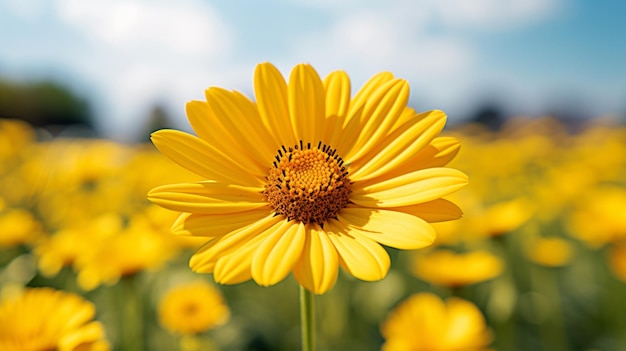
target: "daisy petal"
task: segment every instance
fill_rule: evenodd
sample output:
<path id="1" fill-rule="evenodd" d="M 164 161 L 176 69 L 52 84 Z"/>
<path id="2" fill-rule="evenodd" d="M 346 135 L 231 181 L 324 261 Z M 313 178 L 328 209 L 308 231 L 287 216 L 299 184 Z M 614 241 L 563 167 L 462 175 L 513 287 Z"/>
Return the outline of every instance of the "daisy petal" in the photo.
<path id="1" fill-rule="evenodd" d="M 442 130 L 446 122 L 446 115 L 441 111 L 431 111 L 422 114 L 416 115 L 413 120 L 407 123 L 405 128 L 399 128 L 393 133 L 388 136 L 380 145 L 376 145 L 372 151 L 375 156 L 367 161 L 363 166 L 355 166 L 356 171 L 351 174 L 351 179 L 355 180 L 364 180 L 373 178 L 383 174 L 392 172 L 416 154 L 432 141 Z"/>
<path id="2" fill-rule="evenodd" d="M 239 108 L 241 98 L 233 93 L 224 89 L 212 87 L 205 91 L 208 104 L 214 112 L 209 131 L 207 133 L 209 138 L 208 143 L 216 143 L 219 149 L 229 154 L 234 158 L 248 157 L 251 161 L 249 167 L 255 167 L 253 171 L 260 174 L 264 174 L 271 163 L 274 154 L 278 146 L 266 142 L 272 139 L 272 135 L 265 128 L 257 114 L 247 115 L 247 111 Z"/>
<path id="3" fill-rule="evenodd" d="M 393 73 L 388 72 L 381 72 L 370 78 L 359 90 L 350 103 L 348 111 L 342 123 L 336 122 L 342 128 L 335 128 L 334 133 L 340 133 L 332 139 L 332 146 L 336 148 L 345 159 L 345 158 L 354 147 L 361 132 L 361 127 L 366 117 L 362 113 L 365 105 L 372 94 L 380 88 L 394 79 Z"/>
<path id="4" fill-rule="evenodd" d="M 358 139 L 361 128 L 361 123 L 358 117 L 355 117 L 350 119 L 344 129 L 340 131 L 337 137 L 336 137 L 332 146 L 336 148 L 340 155 L 347 155 L 354 149 Z M 348 159 L 342 156 L 343 160 L 348 162 Z"/>
<path id="5" fill-rule="evenodd" d="M 348 75 L 343 71 L 333 71 L 324 80 L 323 82 L 326 95 L 326 100 L 325 109 L 326 116 L 337 116 L 343 120 L 347 115 L 350 104 L 351 85 Z"/>
<path id="6" fill-rule="evenodd" d="M 306 240 L 300 258 L 294 267 L 293 272 L 296 279 L 304 288 L 316 294 L 323 294 L 332 288 L 335 283 L 337 278 L 339 261 L 337 252 L 332 242 L 324 231 L 318 225 L 307 225 Z"/>
<path id="7" fill-rule="evenodd" d="M 369 79 L 359 90 L 355 96 L 352 100 L 350 107 L 350 111 L 348 115 L 348 119 L 352 118 L 353 116 L 357 116 L 361 117 L 360 110 L 361 112 L 363 108 L 372 94 L 382 86 L 393 80 L 395 78 L 391 72 L 380 72 Z M 346 125 L 344 123 L 344 128 Z"/>
<path id="8" fill-rule="evenodd" d="M 414 205 L 444 197 L 460 189 L 468 183 L 468 177 L 463 173 L 455 169 L 445 168 L 430 168 L 406 174 L 371 185 L 366 185 L 354 182 L 353 192 L 350 196 L 350 200 L 354 203 L 364 207 L 383 208 Z"/>
<path id="9" fill-rule="evenodd" d="M 317 142 L 321 131 L 323 131 L 323 127 L 325 112 L 325 97 L 324 90 L 321 79 L 317 73 L 310 65 L 305 64 L 301 64 L 294 67 L 291 73 L 288 89 L 290 117 L 296 139 L 306 142 Z"/>
<path id="10" fill-rule="evenodd" d="M 268 286 L 276 284 L 287 276 L 302 253 L 302 249 L 305 241 L 305 229 L 304 224 L 293 221 L 282 223 L 281 227 L 275 229 L 273 228 L 268 236 L 259 246 L 252 258 L 252 264 L 251 269 L 252 277 L 260 286 Z"/>
<path id="11" fill-rule="evenodd" d="M 209 180 L 242 185 L 253 186 L 259 186 L 263 184 L 263 178 L 265 174 L 256 177 L 250 170 L 240 165 L 219 150 L 208 144 L 204 140 L 189 134 L 180 131 L 172 130 L 159 130 L 151 134 L 151 139 L 160 152 L 179 165 Z M 214 166 L 219 164 L 219 168 Z"/>
<path id="12" fill-rule="evenodd" d="M 359 279 L 367 281 L 375 281 L 383 279 L 386 275 L 390 266 L 390 259 L 388 254 L 384 248 L 374 241 L 362 235 L 357 231 L 336 220 L 332 219 L 325 224 L 327 233 L 330 239 L 338 252 L 341 266 L 352 275 Z"/>
<path id="13" fill-rule="evenodd" d="M 389 210 L 400 211 L 422 218 L 427 222 L 431 223 L 455 220 L 461 218 L 463 214 L 462 210 L 455 204 L 445 199 L 437 199 L 435 200 L 410 206 L 388 208 Z"/>
<path id="14" fill-rule="evenodd" d="M 232 111 L 224 112 L 226 111 L 213 109 L 211 104 L 206 101 L 199 101 L 195 100 L 187 103 L 185 107 L 187 117 L 194 131 L 198 137 L 215 149 L 219 150 L 223 153 L 230 159 L 235 159 L 240 160 L 242 156 L 247 154 L 240 146 L 242 140 L 233 135 L 232 131 L 226 127 L 222 121 L 229 120 L 237 118 Z M 207 101 L 214 100 L 212 97 L 207 96 Z M 256 160 L 250 158 L 250 163 L 254 163 Z"/>
<path id="15" fill-rule="evenodd" d="M 401 165 L 394 168 L 392 172 L 384 173 L 377 177 L 371 178 L 364 181 L 360 180 L 363 187 L 367 184 L 373 184 L 388 179 L 396 177 L 397 175 L 410 173 L 429 168 L 433 168 L 442 167 L 449 163 L 457 154 L 460 148 L 460 144 L 457 139 L 450 137 L 437 137 L 423 149 L 412 156 Z"/>
<path id="16" fill-rule="evenodd" d="M 159 186 L 149 191 L 148 196 L 149 200 L 165 208 L 176 211 L 185 212 L 207 214 L 222 214 L 246 211 L 256 209 L 267 206 L 261 193 L 261 189 L 237 186 L 222 183 L 206 182 L 200 183 L 184 183 Z"/>
<path id="17" fill-rule="evenodd" d="M 432 226 L 422 219 L 406 213 L 386 210 L 353 207 L 349 207 L 342 210 L 338 216 L 338 220 L 345 226 L 350 228 L 351 232 L 357 232 L 366 237 L 386 246 L 407 250 L 418 249 L 426 247 L 432 244 L 436 237 L 436 233 Z"/>
<path id="18" fill-rule="evenodd" d="M 347 74 L 343 71 L 334 71 L 327 76 L 323 82 L 326 95 L 326 125 L 325 125 L 323 142 L 329 145 L 337 146 L 342 138 L 351 137 L 357 139 L 358 135 L 350 136 L 343 135 L 343 127 L 342 123 L 347 122 L 347 116 L 350 104 L 350 99 L 351 89 L 350 80 Z"/>
<path id="19" fill-rule="evenodd" d="M 410 107 L 406 107 L 396 121 L 393 126 L 391 132 L 395 131 L 399 128 L 405 125 L 405 123 L 406 123 L 415 118 L 415 116 L 419 114 L 414 109 Z M 429 112 L 424 112 L 427 113 Z"/>
<path id="20" fill-rule="evenodd" d="M 200 214 L 184 213 L 178 217 L 171 227 L 171 232 L 178 235 L 187 235 L 211 237 L 215 237 L 224 235 L 253 223 L 267 216 L 270 212 L 270 208 L 261 208 L 253 210 L 224 214 Z"/>
<path id="21" fill-rule="evenodd" d="M 216 262 L 221 257 L 227 255 L 237 250 L 251 240 L 267 230 L 285 220 L 283 216 L 277 216 L 270 214 L 262 219 L 245 227 L 220 237 L 213 239 L 199 249 L 191 258 L 189 264 L 192 269 L 196 272 L 205 273 L 212 273 Z"/>
<path id="22" fill-rule="evenodd" d="M 254 252 L 258 250 L 260 244 L 275 230 L 284 223 L 277 223 L 272 227 L 252 238 L 247 242 L 228 254 L 220 257 L 215 264 L 214 275 L 214 280 L 221 284 L 237 284 L 252 279 L 251 265 Z"/>
<path id="23" fill-rule="evenodd" d="M 359 136 L 356 143 L 351 150 L 345 157 L 346 161 L 353 162 L 369 152 L 372 147 L 378 144 L 383 137 L 386 136 L 406 107 L 409 95 L 409 86 L 406 81 L 399 79 L 395 79 L 382 86 L 369 97 L 363 108 L 362 113 L 361 123 L 358 127 L 359 131 L 346 130 L 347 135 L 354 132 Z"/>
<path id="24" fill-rule="evenodd" d="M 412 164 L 419 165 L 420 169 L 436 167 L 442 167 L 448 164 L 458 153 L 460 149 L 460 143 L 456 138 L 450 137 L 437 137 L 424 149 L 417 154 L 414 159 L 411 159 L 410 163 Z"/>
<path id="25" fill-rule="evenodd" d="M 251 255 L 253 254 L 255 247 L 249 246 L 245 249 L 241 249 L 232 255 L 229 255 L 222 257 L 216 262 L 213 274 L 215 282 L 227 285 L 238 284 L 249 280 L 252 278 L 250 269 L 251 261 Z"/>
<path id="26" fill-rule="evenodd" d="M 276 67 L 269 63 L 263 63 L 256 66 L 254 78 L 254 89 L 260 117 L 267 129 L 274 132 L 274 139 L 283 141 L 283 145 L 295 145 L 297 141 L 291 128 L 291 123 L 289 118 L 288 97 L 287 85 L 283 77 Z"/>

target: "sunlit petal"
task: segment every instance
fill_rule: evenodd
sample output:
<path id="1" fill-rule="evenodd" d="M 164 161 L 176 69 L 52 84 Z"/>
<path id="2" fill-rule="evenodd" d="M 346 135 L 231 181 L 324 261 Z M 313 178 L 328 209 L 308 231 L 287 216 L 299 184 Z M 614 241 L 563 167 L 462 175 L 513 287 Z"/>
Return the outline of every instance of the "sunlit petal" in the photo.
<path id="1" fill-rule="evenodd" d="M 268 207 L 260 207 L 262 208 L 241 212 L 213 214 L 185 213 L 177 218 L 170 229 L 174 234 L 181 235 L 187 235 L 213 237 L 221 236 L 231 232 L 240 228 L 258 221 L 272 213 Z"/>
<path id="2" fill-rule="evenodd" d="M 449 168 L 431 168 L 407 174 L 375 184 L 361 187 L 355 183 L 354 190 L 350 197 L 352 201 L 356 204 L 367 207 L 389 207 L 408 206 L 434 200 L 438 198 L 444 197 L 460 189 L 468 183 L 468 179 L 465 174 L 457 170 Z"/>
<path id="3" fill-rule="evenodd" d="M 291 271 L 295 263 L 300 257 L 306 237 L 304 224 L 293 221 L 289 222 L 284 222 L 282 226 L 272 230 L 265 240 L 259 245 L 252 258 L 252 277 L 260 286 L 268 286 L 276 284 L 287 276 Z"/>
<path id="4" fill-rule="evenodd" d="M 205 142 L 201 139 L 180 131 L 170 130 L 160 130 L 153 133 L 151 138 L 156 147 L 166 156 L 181 166 L 209 180 L 212 180 L 250 186 L 258 186 L 262 184 L 262 175 L 255 176 L 255 174 L 248 171 L 234 160 Z M 214 167 L 210 165 L 220 164 L 220 167 Z"/>
<path id="5" fill-rule="evenodd" d="M 300 64 L 292 70 L 289 83 L 289 110 L 292 125 L 296 139 L 306 142 L 310 142 L 315 143 L 322 139 L 320 135 L 323 131 L 325 119 L 325 97 L 324 90 L 321 79 L 317 73 L 310 65 Z"/>
<path id="6" fill-rule="evenodd" d="M 374 281 L 383 279 L 386 275 L 390 266 L 390 258 L 384 248 L 374 241 L 352 230 L 344 224 L 335 220 L 328 221 L 325 229 L 329 237 L 336 249 L 339 255 L 341 265 L 344 269 L 357 278 L 367 281 Z"/>
<path id="7" fill-rule="evenodd" d="M 189 264 L 194 271 L 204 273 L 212 273 L 216 262 L 221 256 L 227 255 L 237 250 L 273 226 L 277 225 L 285 219 L 280 216 L 268 215 L 262 219 L 247 226 L 223 236 L 215 238 L 210 241 L 198 250 L 191 258 Z"/>
<path id="8" fill-rule="evenodd" d="M 364 180 L 374 178 L 383 174 L 394 172 L 396 168 L 400 167 L 414 155 L 424 148 L 440 133 L 444 126 L 446 121 L 445 113 L 439 111 L 432 111 L 420 115 L 416 115 L 414 120 L 407 122 L 405 127 L 400 127 L 380 144 L 375 146 L 375 151 L 372 158 L 368 159 L 364 165 L 358 166 L 355 165 L 356 170 L 351 174 L 352 180 Z"/>
<path id="9" fill-rule="evenodd" d="M 160 186 L 153 189 L 148 193 L 148 199 L 153 202 L 165 208 L 176 211 L 185 212 L 207 214 L 214 214 L 240 212 L 256 209 L 267 206 L 259 189 L 211 182 L 204 182 L 200 183 L 186 183 L 166 185 Z"/>
<path id="10" fill-rule="evenodd" d="M 222 284 L 235 284 L 252 279 L 252 273 L 251 268 L 254 252 L 258 250 L 260 244 L 274 231 L 284 224 L 284 221 L 275 225 L 251 238 L 236 249 L 219 257 L 215 263 L 214 274 L 215 281 Z"/>
<path id="11" fill-rule="evenodd" d="M 357 134 L 359 137 L 353 147 L 345 157 L 346 161 L 351 162 L 355 161 L 369 152 L 373 146 L 378 144 L 380 141 L 391 129 L 404 110 L 408 101 L 409 91 L 409 87 L 407 82 L 399 79 L 395 79 L 380 87 L 369 99 L 365 104 L 361 113 L 363 117 Z M 347 134 L 357 131 L 346 129 Z"/>
<path id="12" fill-rule="evenodd" d="M 352 207 L 348 207 L 341 211 L 338 218 L 339 222 L 349 229 L 350 234 L 358 233 L 381 244 L 400 249 L 410 250 L 423 248 L 430 245 L 434 242 L 436 235 L 435 230 L 427 222 L 420 218 L 406 213 L 386 210 Z"/>
<path id="13" fill-rule="evenodd" d="M 234 93 L 221 88 L 212 87 L 205 91 L 207 100 L 216 117 L 212 121 L 211 125 L 210 140 L 215 141 L 221 140 L 220 149 L 234 157 L 248 157 L 251 161 L 248 167 L 255 167 L 249 170 L 264 175 L 278 146 L 271 142 L 272 136 L 263 124 L 257 113 L 249 114 L 248 110 L 238 106 L 246 104 L 241 102 L 242 98 Z M 227 134 L 231 138 L 224 138 Z"/>
<path id="14" fill-rule="evenodd" d="M 337 278 L 339 261 L 337 252 L 332 242 L 323 229 L 316 225 L 308 225 L 306 229 L 306 240 L 300 258 L 296 264 L 293 271 L 295 277 L 301 285 L 310 291 L 316 294 L 323 294 L 332 288 L 335 283 Z"/>
<path id="15" fill-rule="evenodd" d="M 274 139 L 282 141 L 282 145 L 295 145 L 297 141 L 294 135 L 291 127 L 288 103 L 288 91 L 287 84 L 281 74 L 276 67 L 269 63 L 264 63 L 258 65 L 255 71 L 254 82 L 254 86 L 256 99 L 260 116 L 265 126 L 273 132 Z"/>

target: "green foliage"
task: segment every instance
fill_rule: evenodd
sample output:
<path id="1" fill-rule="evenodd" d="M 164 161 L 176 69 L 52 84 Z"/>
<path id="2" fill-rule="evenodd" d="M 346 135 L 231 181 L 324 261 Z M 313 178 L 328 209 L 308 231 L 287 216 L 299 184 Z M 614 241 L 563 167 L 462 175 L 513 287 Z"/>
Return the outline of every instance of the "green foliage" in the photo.
<path id="1" fill-rule="evenodd" d="M 93 128 L 92 114 L 88 102 L 83 98 L 78 96 L 62 85 L 53 81 L 47 81 L 20 83 L 0 79 L 0 117 L 20 119 L 25 121 L 36 127 L 44 127 L 76 125 L 89 128 Z"/>

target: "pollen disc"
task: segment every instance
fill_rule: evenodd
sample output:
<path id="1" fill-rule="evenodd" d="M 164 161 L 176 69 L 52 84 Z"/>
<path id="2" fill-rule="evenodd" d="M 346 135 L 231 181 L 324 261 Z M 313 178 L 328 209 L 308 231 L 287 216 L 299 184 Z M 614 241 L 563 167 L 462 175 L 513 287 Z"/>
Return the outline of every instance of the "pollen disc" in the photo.
<path id="1" fill-rule="evenodd" d="M 328 219 L 337 217 L 337 213 L 349 204 L 350 182 L 344 161 L 336 154 L 336 150 L 320 142 L 316 147 L 308 143 L 304 146 L 301 141 L 300 144 L 288 148 L 284 146 L 279 149 L 272 167 L 269 172 L 263 193 L 271 207 L 279 214 L 285 215 L 290 220 L 294 219 L 304 223 L 317 223 L 321 225 Z"/>

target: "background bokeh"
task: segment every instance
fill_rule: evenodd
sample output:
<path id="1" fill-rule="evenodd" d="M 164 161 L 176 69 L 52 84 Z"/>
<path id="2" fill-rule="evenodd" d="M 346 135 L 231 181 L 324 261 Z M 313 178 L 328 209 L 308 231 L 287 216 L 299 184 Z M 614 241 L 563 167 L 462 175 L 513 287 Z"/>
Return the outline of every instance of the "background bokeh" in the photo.
<path id="1" fill-rule="evenodd" d="M 497 350 L 626 350 L 626 79 L 625 4 L 619 1 L 559 0 L 333 1 L 210 2 L 197 0 L 165 1 L 0 0 L 0 299 L 27 287 L 49 287 L 77 294 L 94 303 L 113 350 L 173 350 L 198 344 L 205 349 L 238 350 L 293 350 L 299 348 L 298 285 L 292 277 L 269 289 L 250 283 L 215 287 L 223 296 L 231 317 L 223 324 L 195 335 L 193 343 L 161 325 L 157 311 L 164 296 L 174 288 L 199 279 L 212 284 L 211 277 L 191 273 L 186 262 L 202 241 L 171 236 L 167 230 L 176 215 L 151 205 L 144 196 L 153 186 L 197 179 L 161 156 L 148 141 L 150 132 L 163 127 L 186 129 L 184 102 L 202 98 L 205 87 L 217 85 L 252 95 L 252 73 L 256 62 L 272 61 L 285 73 L 297 62 L 309 62 L 323 75 L 338 68 L 349 72 L 355 90 L 372 74 L 386 69 L 408 80 L 412 89 L 410 105 L 418 110 L 443 109 L 450 118 L 444 134 L 460 139 L 462 147 L 452 166 L 470 175 L 470 185 L 451 198 L 465 211 L 463 220 L 436 224 L 439 237 L 434 247 L 416 252 L 389 250 L 393 264 L 386 280 L 367 284 L 342 273 L 335 288 L 316 300 L 319 350 L 379 350 L 384 341 L 381 326 L 391 311 L 416 292 L 430 292 L 445 299 L 456 295 L 478 307 L 493 338 L 488 347 Z"/>

